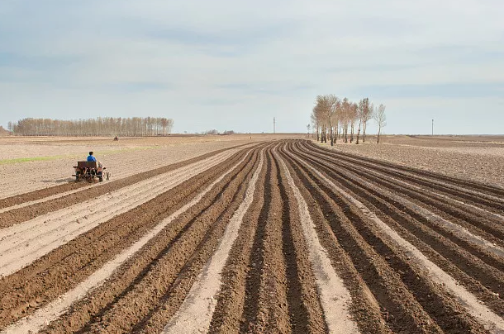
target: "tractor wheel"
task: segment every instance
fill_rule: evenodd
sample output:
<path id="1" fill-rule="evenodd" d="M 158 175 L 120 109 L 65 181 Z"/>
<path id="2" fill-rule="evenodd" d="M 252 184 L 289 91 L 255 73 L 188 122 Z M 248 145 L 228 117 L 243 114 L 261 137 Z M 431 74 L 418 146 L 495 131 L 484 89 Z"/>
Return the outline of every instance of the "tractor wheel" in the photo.
<path id="1" fill-rule="evenodd" d="M 98 178 L 99 182 L 103 182 L 103 177 L 102 176 L 98 176 Z"/>

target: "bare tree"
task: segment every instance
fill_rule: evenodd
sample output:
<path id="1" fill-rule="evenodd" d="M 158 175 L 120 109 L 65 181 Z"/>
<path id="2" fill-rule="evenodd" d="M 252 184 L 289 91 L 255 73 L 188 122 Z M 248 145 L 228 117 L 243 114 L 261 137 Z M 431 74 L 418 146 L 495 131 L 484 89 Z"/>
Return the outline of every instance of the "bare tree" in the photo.
<path id="1" fill-rule="evenodd" d="M 323 142 L 327 142 L 327 126 L 329 113 L 329 109 L 327 105 L 325 96 L 321 95 L 318 95 L 316 100 L 315 113 L 319 123 L 319 125 L 321 128 L 320 140 L 323 144 Z"/>
<path id="2" fill-rule="evenodd" d="M 357 117 L 358 121 L 358 128 L 357 135 L 356 144 L 359 144 L 362 122 L 363 116 L 362 118 L 363 110 L 362 100 L 357 104 L 358 103 L 354 103 L 354 107 L 356 110 Z"/>
<path id="3" fill-rule="evenodd" d="M 340 118 L 341 110 L 341 106 L 342 104 L 340 99 L 336 97 L 335 98 L 332 107 L 331 124 L 333 129 L 333 133 L 334 143 L 336 143 L 338 138 L 338 131 Z"/>
<path id="4" fill-rule="evenodd" d="M 359 129 L 362 128 L 362 142 L 366 142 L 366 129 L 367 123 L 371 118 L 373 113 L 372 112 L 369 105 L 369 100 L 367 97 L 359 101 L 359 117 L 360 115 L 359 124 Z M 360 130 L 358 135 L 357 133 L 357 145 L 359 142 L 360 132 Z"/>
<path id="5" fill-rule="evenodd" d="M 350 130 L 351 128 L 350 137 L 350 143 L 352 143 L 354 139 L 354 133 L 355 123 L 360 120 L 359 114 L 358 111 L 358 107 L 357 105 L 353 103 L 349 103 L 347 107 L 348 109 L 348 115 L 350 122 Z"/>
<path id="6" fill-rule="evenodd" d="M 363 142 L 365 142 L 366 136 L 366 130 L 368 121 L 374 117 L 374 105 L 369 103 L 369 101 L 366 97 L 367 102 L 366 107 L 363 111 L 362 115 L 363 135 Z"/>
<path id="7" fill-rule="evenodd" d="M 374 116 L 374 118 L 378 126 L 377 143 L 379 144 L 380 141 L 381 129 L 387 125 L 386 121 L 386 117 L 385 110 L 386 109 L 385 105 L 381 104 L 380 104 Z"/>
<path id="8" fill-rule="evenodd" d="M 321 122 L 321 118 L 319 108 L 318 110 L 316 106 L 312 109 L 311 120 L 311 121 L 316 132 L 316 140 L 318 141 L 322 141 L 320 132 Z"/>
<path id="9" fill-rule="evenodd" d="M 307 124 L 306 128 L 307 126 L 307 137 L 310 138 L 310 131 L 311 125 L 309 124 Z"/>
<path id="10" fill-rule="evenodd" d="M 341 126 L 343 141 L 348 144 L 348 129 L 352 127 L 352 112 L 350 106 L 351 105 L 347 98 L 344 98 L 342 102 L 341 103 L 341 112 L 340 116 L 341 122 Z"/>
<path id="11" fill-rule="evenodd" d="M 317 104 L 315 108 L 320 112 L 322 120 L 323 134 L 323 141 L 327 142 L 326 134 L 329 133 L 329 137 L 331 146 L 335 145 L 334 144 L 334 123 L 335 117 L 337 110 L 337 105 L 339 100 L 333 93 L 328 95 L 321 95 L 317 96 Z"/>

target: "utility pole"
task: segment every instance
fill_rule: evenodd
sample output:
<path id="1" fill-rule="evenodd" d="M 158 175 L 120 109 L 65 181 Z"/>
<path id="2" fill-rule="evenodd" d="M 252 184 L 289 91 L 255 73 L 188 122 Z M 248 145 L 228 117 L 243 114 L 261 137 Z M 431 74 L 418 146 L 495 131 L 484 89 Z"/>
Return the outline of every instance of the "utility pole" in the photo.
<path id="1" fill-rule="evenodd" d="M 434 134 L 434 119 L 432 119 L 432 137 Z"/>
<path id="2" fill-rule="evenodd" d="M 275 116 L 273 119 L 273 127 L 274 133 L 273 131 L 274 135 L 276 132 L 276 125 Z"/>

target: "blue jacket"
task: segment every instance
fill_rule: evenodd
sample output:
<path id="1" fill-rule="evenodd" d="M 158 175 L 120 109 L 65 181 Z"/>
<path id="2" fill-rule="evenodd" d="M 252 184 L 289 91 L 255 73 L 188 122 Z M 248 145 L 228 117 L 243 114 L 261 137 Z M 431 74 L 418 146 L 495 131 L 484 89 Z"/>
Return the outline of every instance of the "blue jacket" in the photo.
<path id="1" fill-rule="evenodd" d="M 87 157 L 87 161 L 90 162 L 96 162 L 96 158 L 94 156 L 90 155 Z"/>

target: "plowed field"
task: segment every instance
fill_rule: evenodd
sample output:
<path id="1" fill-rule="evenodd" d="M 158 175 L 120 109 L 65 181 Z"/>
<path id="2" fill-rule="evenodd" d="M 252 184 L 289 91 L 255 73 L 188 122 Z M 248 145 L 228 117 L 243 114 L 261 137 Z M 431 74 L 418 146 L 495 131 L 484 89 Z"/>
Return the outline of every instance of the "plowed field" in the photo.
<path id="1" fill-rule="evenodd" d="M 504 189 L 349 154 L 327 150 L 305 140 L 281 140 L 225 149 L 94 187 L 65 184 L 0 200 L 0 333 L 326 333 L 504 333 Z"/>

